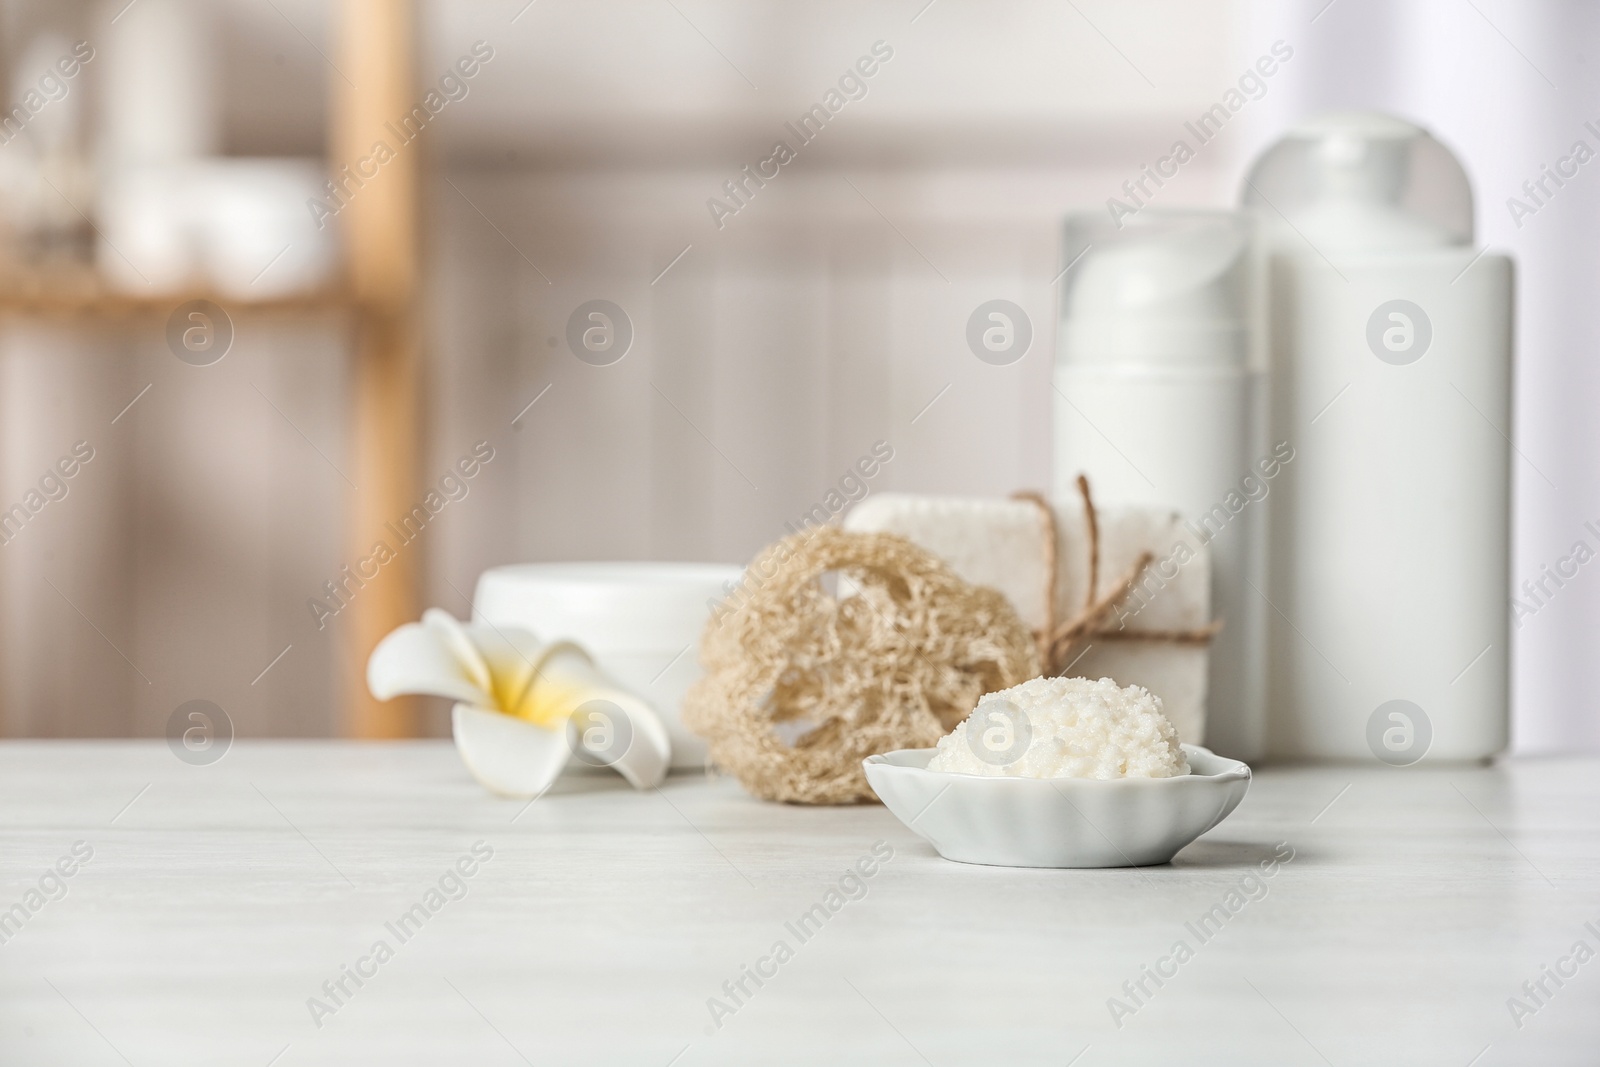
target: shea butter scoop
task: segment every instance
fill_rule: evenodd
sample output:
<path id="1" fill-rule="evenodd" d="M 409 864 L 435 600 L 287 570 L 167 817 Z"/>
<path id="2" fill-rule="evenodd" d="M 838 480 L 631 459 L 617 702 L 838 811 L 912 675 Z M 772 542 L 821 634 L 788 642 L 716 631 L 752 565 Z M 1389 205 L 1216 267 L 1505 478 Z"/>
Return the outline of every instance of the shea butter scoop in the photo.
<path id="1" fill-rule="evenodd" d="M 1006 775 L 1039 778 L 1163 778 L 1190 773 L 1175 730 L 1163 713 L 1161 700 L 1140 686 L 1120 687 L 1111 679 L 1040 677 L 982 698 L 969 718 L 939 741 L 928 770 L 994 776 Z"/>

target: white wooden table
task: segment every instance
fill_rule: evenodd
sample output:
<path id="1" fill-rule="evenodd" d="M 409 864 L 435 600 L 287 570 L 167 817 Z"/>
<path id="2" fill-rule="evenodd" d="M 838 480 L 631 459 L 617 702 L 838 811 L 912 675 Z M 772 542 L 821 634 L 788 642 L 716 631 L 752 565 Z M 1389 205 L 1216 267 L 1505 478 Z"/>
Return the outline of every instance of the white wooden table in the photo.
<path id="1" fill-rule="evenodd" d="M 617 777 L 569 777 L 531 806 L 485 796 L 444 743 L 239 743 L 214 766 L 186 766 L 159 742 L 5 742 L 0 758 L 0 1065 L 602 1064 L 1118 1064 L 1151 1063 L 1536 1065 L 1600 1063 L 1600 959 L 1561 962 L 1580 940 L 1600 952 L 1600 760 L 1511 761 L 1496 767 L 1266 769 L 1236 814 L 1166 867 L 1137 870 L 1027 872 L 943 862 L 880 807 L 817 809 L 757 803 L 729 779 L 672 778 L 660 793 L 635 794 Z M 894 850 L 827 919 L 802 942 L 793 925 L 881 841 Z M 1547 966 L 1575 972 L 1536 1003 L 1522 988 Z M 81 841 L 93 856 L 68 878 L 44 876 Z M 1191 926 L 1234 890 L 1237 909 L 1211 927 Z M 1295 857 L 1254 881 L 1280 841 Z M 749 995 L 734 999 L 722 985 L 742 979 Z M 748 965 L 768 972 L 759 987 L 741 972 Z M 709 997 L 731 1008 L 713 1026 Z M 780 963 L 769 955 L 780 940 L 793 952 Z M 420 902 L 421 918 L 389 927 Z M 1533 1008 L 1513 1019 L 1509 997 Z M 1144 966 L 1169 973 L 1158 988 Z"/>

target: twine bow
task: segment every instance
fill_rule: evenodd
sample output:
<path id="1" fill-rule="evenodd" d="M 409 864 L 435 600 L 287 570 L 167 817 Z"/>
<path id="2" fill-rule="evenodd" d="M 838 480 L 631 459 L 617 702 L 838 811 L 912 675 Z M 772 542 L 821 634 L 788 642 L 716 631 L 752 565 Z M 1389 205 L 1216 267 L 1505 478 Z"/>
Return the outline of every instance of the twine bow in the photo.
<path id="1" fill-rule="evenodd" d="M 1031 491 L 1014 492 L 1013 498 L 1035 504 L 1042 518 L 1046 570 L 1044 627 L 1035 633 L 1041 665 L 1048 676 L 1066 672 L 1083 653 L 1068 661 L 1068 657 L 1080 645 L 1087 645 L 1096 639 L 1160 641 L 1181 644 L 1207 644 L 1223 625 L 1220 619 L 1201 627 L 1183 630 L 1133 630 L 1109 625 L 1107 618 L 1134 589 L 1155 557 L 1152 551 L 1143 550 L 1125 574 L 1104 595 L 1097 595 L 1099 572 L 1099 528 L 1087 478 L 1080 473 L 1076 481 L 1084 507 L 1088 547 L 1088 579 L 1083 605 L 1073 617 L 1058 624 L 1056 588 L 1059 576 L 1058 531 L 1054 510 L 1041 494 Z"/>

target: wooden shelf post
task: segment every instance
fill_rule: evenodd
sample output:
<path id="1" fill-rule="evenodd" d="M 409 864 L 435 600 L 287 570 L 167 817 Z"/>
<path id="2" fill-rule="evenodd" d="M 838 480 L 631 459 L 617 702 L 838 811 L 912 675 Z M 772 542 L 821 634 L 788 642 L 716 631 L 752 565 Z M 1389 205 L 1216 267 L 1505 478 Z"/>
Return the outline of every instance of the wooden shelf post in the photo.
<path id="1" fill-rule="evenodd" d="M 398 521 L 416 502 L 419 425 L 419 146 L 400 144 L 387 123 L 398 123 L 416 102 L 413 49 L 414 14 L 410 0 L 342 0 L 331 84 L 330 176 L 344 188 L 336 220 L 342 231 L 349 288 L 359 310 L 352 384 L 352 478 L 357 486 L 348 513 L 347 554 L 351 563 L 371 556 L 375 541 L 384 540 L 398 554 L 352 596 L 343 652 L 344 733 L 359 738 L 415 737 L 419 727 L 417 702 L 406 697 L 379 704 L 365 689 L 365 666 L 372 649 L 388 631 L 419 616 L 419 549 L 397 545 L 383 524 Z M 358 161 L 371 160 L 380 141 L 390 150 L 384 160 L 358 169 Z"/>

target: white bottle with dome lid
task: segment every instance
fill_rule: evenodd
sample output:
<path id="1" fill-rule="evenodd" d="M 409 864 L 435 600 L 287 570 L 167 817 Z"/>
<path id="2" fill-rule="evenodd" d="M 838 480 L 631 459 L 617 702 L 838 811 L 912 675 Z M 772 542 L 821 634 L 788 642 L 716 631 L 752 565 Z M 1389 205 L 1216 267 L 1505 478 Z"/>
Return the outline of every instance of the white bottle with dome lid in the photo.
<path id="1" fill-rule="evenodd" d="M 1269 744 L 1272 755 L 1299 758 L 1377 759 L 1400 766 L 1422 759 L 1479 759 L 1505 748 L 1509 731 L 1509 513 L 1512 266 L 1508 257 L 1474 249 L 1470 184 L 1455 157 L 1421 127 L 1383 114 L 1347 113 L 1318 117 L 1298 125 L 1257 161 L 1243 187 L 1243 202 L 1256 213 L 1270 255 L 1271 433 L 1297 452 L 1270 500 L 1269 596 L 1275 610 L 1271 641 Z"/>
<path id="2" fill-rule="evenodd" d="M 1059 506 L 1077 506 L 1076 474 L 1088 475 L 1097 504 L 1162 507 L 1183 513 L 1190 542 L 1210 546 L 1213 614 L 1225 624 L 1210 646 L 1203 743 L 1226 756 L 1253 761 L 1265 751 L 1266 604 L 1255 590 L 1265 587 L 1265 497 L 1272 488 L 1261 467 L 1276 472 L 1278 464 L 1263 437 L 1265 392 L 1259 311 L 1260 266 L 1250 218 L 1237 212 L 1145 210 L 1116 221 L 1099 212 L 1068 217 L 1062 256 L 1070 264 L 1061 294 L 1055 377 L 1055 496 Z"/>

